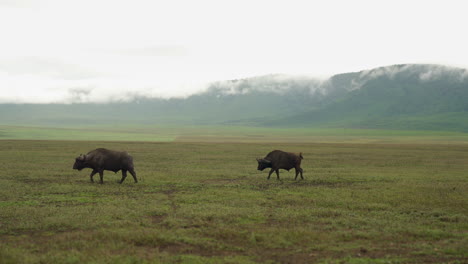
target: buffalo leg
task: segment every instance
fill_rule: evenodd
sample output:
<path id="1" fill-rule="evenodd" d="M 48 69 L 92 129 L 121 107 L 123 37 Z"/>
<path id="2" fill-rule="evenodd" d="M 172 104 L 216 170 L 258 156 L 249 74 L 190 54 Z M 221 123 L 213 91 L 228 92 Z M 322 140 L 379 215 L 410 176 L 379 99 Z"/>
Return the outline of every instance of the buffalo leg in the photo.
<path id="1" fill-rule="evenodd" d="M 103 184 L 103 170 L 100 170 L 99 172 L 100 180 L 100 184 Z"/>
<path id="2" fill-rule="evenodd" d="M 122 180 L 121 178 L 120 184 L 123 183 L 123 182 L 127 176 L 127 170 L 122 170 Z"/>
<path id="3" fill-rule="evenodd" d="M 277 170 L 275 171 L 277 176 L 277 180 L 280 180 L 279 173 L 279 169 L 275 169 Z"/>
<path id="4" fill-rule="evenodd" d="M 97 170 L 93 170 L 90 175 L 90 181 L 93 182 L 94 182 L 93 177 L 98 171 Z"/>
<path id="5" fill-rule="evenodd" d="M 296 173 L 295 180 L 296 180 L 298 175 L 300 174 L 302 180 L 303 179 L 304 179 L 303 175 L 303 171 L 302 168 L 296 168 L 295 171 L 296 169 Z"/>
<path id="6" fill-rule="evenodd" d="M 132 167 L 129 171 L 132 176 L 133 176 L 135 183 L 139 182 L 138 181 L 136 175 L 136 174 L 133 168 Z"/>
<path id="7" fill-rule="evenodd" d="M 271 169 L 267 178 L 269 181 L 271 174 L 276 170 L 272 169 Z"/>

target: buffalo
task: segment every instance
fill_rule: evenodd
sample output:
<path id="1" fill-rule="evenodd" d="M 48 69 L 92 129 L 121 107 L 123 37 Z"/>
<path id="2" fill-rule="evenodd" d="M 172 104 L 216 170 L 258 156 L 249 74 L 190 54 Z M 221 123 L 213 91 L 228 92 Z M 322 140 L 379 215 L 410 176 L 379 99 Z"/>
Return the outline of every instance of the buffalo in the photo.
<path id="1" fill-rule="evenodd" d="M 299 172 L 302 180 L 303 178 L 303 171 L 301 167 L 301 161 L 303 158 L 302 153 L 297 154 L 283 151 L 279 150 L 275 150 L 269 153 L 268 153 L 266 157 L 262 159 L 257 158 L 258 166 L 258 170 L 262 171 L 266 168 L 271 168 L 269 173 L 267 179 L 270 179 L 271 173 L 276 172 L 277 177 L 278 181 L 280 179 L 279 174 L 279 169 L 284 169 L 288 171 L 293 168 L 295 168 L 296 175 L 294 176 L 296 181 Z"/>
<path id="2" fill-rule="evenodd" d="M 133 163 L 133 158 L 127 152 L 123 152 L 105 149 L 106 148 L 99 148 L 89 152 L 85 155 L 81 154 L 80 156 L 76 158 L 72 169 L 76 169 L 80 171 L 85 168 L 91 168 L 92 170 L 90 177 L 91 182 L 94 182 L 93 177 L 96 173 L 99 173 L 100 179 L 100 183 L 103 184 L 103 171 L 105 170 L 112 171 L 116 173 L 120 170 L 122 170 L 122 178 L 120 182 L 121 184 L 127 176 L 127 170 L 133 177 L 136 184 L 138 182 L 136 176 Z"/>

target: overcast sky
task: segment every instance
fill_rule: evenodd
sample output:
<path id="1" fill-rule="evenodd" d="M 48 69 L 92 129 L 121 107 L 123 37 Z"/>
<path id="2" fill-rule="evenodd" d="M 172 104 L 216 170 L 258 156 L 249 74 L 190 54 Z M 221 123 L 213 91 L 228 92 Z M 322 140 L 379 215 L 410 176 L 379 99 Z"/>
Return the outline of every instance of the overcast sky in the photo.
<path id="1" fill-rule="evenodd" d="M 333 74 L 403 63 L 432 63 L 468 68 L 467 1 L 369 0 L 338 1 L 258 0 L 198 0 L 194 1 L 170 0 L 166 1 L 144 0 L 0 0 L 0 102 L 76 102 L 114 100 L 136 95 L 159 96 L 177 96 L 190 94 L 204 88 L 207 82 L 275 73 L 306 75 L 325 77 Z"/>

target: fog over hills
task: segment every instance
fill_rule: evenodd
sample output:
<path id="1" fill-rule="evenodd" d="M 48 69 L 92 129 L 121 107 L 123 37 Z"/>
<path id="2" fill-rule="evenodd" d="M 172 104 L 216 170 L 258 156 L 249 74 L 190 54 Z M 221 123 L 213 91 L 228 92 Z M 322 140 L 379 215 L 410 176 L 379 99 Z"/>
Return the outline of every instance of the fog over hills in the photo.
<path id="1" fill-rule="evenodd" d="M 317 79 L 307 76 L 271 75 L 235 80 L 214 82 L 202 92 L 183 98 L 150 98 L 134 95 L 132 100 L 123 102 L 116 101 L 101 104 L 91 103 L 51 104 L 0 104 L 0 124 L 64 126 L 128 124 L 243 125 L 285 127 L 340 127 L 468 131 L 468 70 L 438 65 L 406 64 L 383 67 L 358 72 L 338 74 L 324 80 Z M 77 103 L 83 91 L 76 91 Z"/>
<path id="2" fill-rule="evenodd" d="M 337 91 L 346 92 L 338 96 L 332 97 L 331 102 L 318 109 L 309 111 L 280 120 L 274 120 L 279 124 L 297 126 L 297 125 L 316 126 L 322 125 L 367 128 L 449 130 L 468 131 L 468 75 L 468 70 L 434 65 L 394 65 L 360 72 L 333 76 L 330 81 Z M 271 121 L 269 124 L 274 125 Z"/>

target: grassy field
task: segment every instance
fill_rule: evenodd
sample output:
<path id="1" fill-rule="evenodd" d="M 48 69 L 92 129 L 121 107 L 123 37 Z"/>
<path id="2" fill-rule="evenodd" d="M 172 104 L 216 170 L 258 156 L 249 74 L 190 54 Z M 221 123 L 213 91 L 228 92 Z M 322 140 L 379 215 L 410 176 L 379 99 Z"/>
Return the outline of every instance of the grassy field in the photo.
<path id="1" fill-rule="evenodd" d="M 12 139 L 17 140 L 64 140 L 97 141 L 147 141 L 170 142 L 217 142 L 248 143 L 279 143 L 283 142 L 298 143 L 310 142 L 329 143 L 395 143 L 468 144 L 468 133 L 459 132 L 427 131 L 381 130 L 376 129 L 318 128 L 280 128 L 233 126 L 159 126 L 126 125 L 117 126 L 59 127 L 44 127 L 10 126 L 0 125 L 0 140 Z"/>
<path id="2" fill-rule="evenodd" d="M 49 141 L 0 140 L 0 263 L 371 263 L 468 263 L 468 144 L 379 144 L 323 143 L 232 143 Z M 134 156 L 139 182 L 135 185 L 130 177 L 120 186 L 120 174 L 105 172 L 103 185 L 88 182 L 90 170 L 72 171 L 75 156 L 97 147 L 104 147 L 127 151 Z M 266 180 L 267 172 L 256 172 L 256 159 L 274 149 L 304 153 L 303 165 L 305 180 L 294 181 L 294 172 L 281 171 L 281 180 Z"/>

